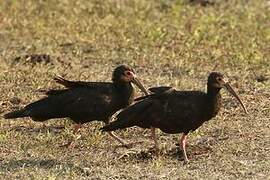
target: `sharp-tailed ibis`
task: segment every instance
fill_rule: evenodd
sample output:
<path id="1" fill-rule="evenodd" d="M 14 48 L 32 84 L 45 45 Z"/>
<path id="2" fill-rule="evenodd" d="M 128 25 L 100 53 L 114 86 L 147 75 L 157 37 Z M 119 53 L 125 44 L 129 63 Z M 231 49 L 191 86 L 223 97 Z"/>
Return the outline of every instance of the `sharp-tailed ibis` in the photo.
<path id="1" fill-rule="evenodd" d="M 143 128 L 152 128 L 152 132 L 154 135 L 154 128 L 160 128 L 163 132 L 171 134 L 180 133 L 184 133 L 180 139 L 180 147 L 183 153 L 184 161 L 189 162 L 186 153 L 186 140 L 188 133 L 197 129 L 205 122 L 216 116 L 220 109 L 222 100 L 220 91 L 223 87 L 238 100 L 245 112 L 247 112 L 244 105 L 227 80 L 221 73 L 215 72 L 211 72 L 208 78 L 207 87 L 207 92 L 197 91 L 178 91 L 170 87 L 158 87 L 150 89 L 150 90 L 155 93 L 138 98 L 138 102 L 126 108 L 120 113 L 117 116 L 115 121 L 101 128 L 102 131 L 114 131 L 118 129 L 122 129 L 134 126 L 137 126 Z M 158 148 L 156 137 L 153 135 L 156 148 Z"/>
<path id="2" fill-rule="evenodd" d="M 95 120 L 102 121 L 106 123 L 109 123 L 111 116 L 117 111 L 130 105 L 134 99 L 134 89 L 131 83 L 133 83 L 139 87 L 143 92 L 147 93 L 147 91 L 137 77 L 133 69 L 126 65 L 121 65 L 116 67 L 112 75 L 112 82 L 93 82 L 71 81 L 66 80 L 60 77 L 55 78 L 56 82 L 65 86 L 65 89 L 46 91 L 47 97 L 44 98 L 30 104 L 19 110 L 7 113 L 3 118 L 10 119 L 25 117 L 30 117 L 35 121 L 43 121 L 55 118 L 69 118 L 76 123 L 74 128 L 76 133 L 78 131 L 82 124 Z M 125 145 L 125 142 L 113 134 L 109 134 L 121 143 Z"/>

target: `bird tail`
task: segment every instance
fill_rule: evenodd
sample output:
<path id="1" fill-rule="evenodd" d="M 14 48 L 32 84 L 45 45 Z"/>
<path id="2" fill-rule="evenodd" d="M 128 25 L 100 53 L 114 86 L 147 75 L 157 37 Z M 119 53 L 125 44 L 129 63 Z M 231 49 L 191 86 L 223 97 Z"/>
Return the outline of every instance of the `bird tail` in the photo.
<path id="1" fill-rule="evenodd" d="M 107 125 L 106 125 L 100 129 L 102 132 L 114 131 L 118 129 L 126 128 L 125 125 L 124 121 L 123 121 L 124 119 L 119 120 L 119 119 L 115 121 L 114 121 L 111 123 Z"/>
<path id="2" fill-rule="evenodd" d="M 147 95 L 139 97 L 134 99 L 134 102 L 137 102 L 145 99 L 153 96 L 153 94 L 149 94 L 151 95 Z"/>
<path id="3" fill-rule="evenodd" d="M 138 124 L 137 121 L 142 121 L 143 119 L 144 111 L 148 109 L 151 105 L 151 102 L 146 100 L 145 101 L 141 101 L 133 105 L 128 107 L 121 112 L 116 116 L 116 120 L 105 126 L 100 129 L 101 131 L 105 132 L 110 131 L 114 131 L 118 129 L 123 129 L 125 128 L 134 126 Z"/>
<path id="4" fill-rule="evenodd" d="M 22 110 L 18 110 L 10 112 L 6 114 L 4 114 L 4 118 L 7 119 L 13 119 L 22 117 L 26 117 L 27 115 L 24 109 L 20 109 Z"/>
<path id="5" fill-rule="evenodd" d="M 162 86 L 158 87 L 155 87 L 149 88 L 149 92 L 150 91 L 153 93 L 151 94 L 139 97 L 133 100 L 135 101 L 135 102 L 143 100 L 148 98 L 155 97 L 162 97 L 164 94 L 165 96 L 175 90 L 173 89 L 175 88 L 173 88 L 169 86 Z"/>
<path id="6" fill-rule="evenodd" d="M 61 94 L 68 91 L 67 89 L 60 89 L 58 90 L 53 89 L 46 91 L 45 95 L 46 94 L 48 96 Z"/>
<path id="7" fill-rule="evenodd" d="M 73 81 L 67 80 L 60 76 L 58 76 L 54 78 L 54 81 L 57 83 L 62 85 L 67 88 L 75 88 L 83 86 L 85 86 L 87 83 L 80 81 Z"/>
<path id="8" fill-rule="evenodd" d="M 73 82 L 70 81 L 63 78 L 64 77 L 58 76 L 54 78 L 54 81 L 68 88 L 71 87 L 72 87 L 73 83 Z"/>

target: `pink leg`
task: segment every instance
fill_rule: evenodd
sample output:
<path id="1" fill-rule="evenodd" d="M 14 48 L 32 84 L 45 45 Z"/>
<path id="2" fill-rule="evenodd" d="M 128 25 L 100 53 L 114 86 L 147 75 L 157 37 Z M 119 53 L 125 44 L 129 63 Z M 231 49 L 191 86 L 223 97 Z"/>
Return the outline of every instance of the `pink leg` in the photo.
<path id="1" fill-rule="evenodd" d="M 109 132 L 107 133 L 117 141 L 123 145 L 123 146 L 128 147 L 130 146 L 122 139 L 116 135 L 112 132 Z"/>
<path id="2" fill-rule="evenodd" d="M 157 138 L 155 128 L 151 127 L 151 135 L 153 139 L 155 144 L 154 147 L 157 154 L 159 153 L 159 147 Z"/>
<path id="3" fill-rule="evenodd" d="M 130 144 L 129 144 L 124 140 L 116 135 L 112 132 L 108 132 L 108 134 L 121 144 L 123 146 L 129 148 L 130 146 Z M 106 123 L 104 124 L 108 124 L 110 123 Z"/>
<path id="4" fill-rule="evenodd" d="M 80 131 L 81 127 L 82 129 L 82 124 L 75 124 L 73 127 L 73 134 L 75 134 Z"/>
<path id="5" fill-rule="evenodd" d="M 74 139 L 71 140 L 65 144 L 64 144 L 59 147 L 64 147 L 71 148 L 75 141 L 81 138 L 81 135 L 78 136 Z M 79 132 L 82 127 L 82 124 L 74 124 L 73 129 L 73 134 L 75 135 Z"/>
<path id="6" fill-rule="evenodd" d="M 183 153 L 184 161 L 186 163 L 190 162 L 189 161 L 187 157 L 186 150 L 186 142 L 187 134 L 183 134 L 181 138 L 180 139 L 180 147 Z"/>

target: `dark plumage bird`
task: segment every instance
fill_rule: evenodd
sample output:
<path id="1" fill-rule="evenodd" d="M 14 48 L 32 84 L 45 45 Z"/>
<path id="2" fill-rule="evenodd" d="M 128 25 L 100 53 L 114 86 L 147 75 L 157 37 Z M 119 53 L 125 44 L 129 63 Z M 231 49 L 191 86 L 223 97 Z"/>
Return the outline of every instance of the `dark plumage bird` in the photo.
<path id="1" fill-rule="evenodd" d="M 92 82 L 70 81 L 64 79 L 60 77 L 54 79 L 56 82 L 64 85 L 67 89 L 54 90 L 50 90 L 46 93 L 47 97 L 32 103 L 26 106 L 22 109 L 5 114 L 3 118 L 10 119 L 25 117 L 30 117 L 35 121 L 43 121 L 54 118 L 63 118 L 68 117 L 76 123 L 75 129 L 76 133 L 81 124 L 95 120 L 102 121 L 106 123 L 109 123 L 111 116 L 119 110 L 126 107 L 132 103 L 134 99 L 134 89 L 131 83 L 133 83 L 139 87 L 143 92 L 148 93 L 136 76 L 134 70 L 128 66 L 124 65 L 121 65 L 116 67 L 112 75 L 112 82 Z M 124 141 L 113 134 L 110 134 L 120 142 L 124 144 Z"/>
<path id="2" fill-rule="evenodd" d="M 216 116 L 221 106 L 221 101 L 222 99 L 220 93 L 221 88 L 227 89 L 240 103 L 246 113 L 246 109 L 238 96 L 221 73 L 213 72 L 208 76 L 207 88 L 207 92 L 195 91 L 177 91 L 169 87 L 160 87 L 149 89 L 155 93 L 137 99 L 140 101 L 128 107 L 118 114 L 116 120 L 100 129 L 103 131 L 112 131 L 129 127 L 136 126 L 143 128 L 160 128 L 163 132 L 172 134 L 179 133 L 183 133 L 183 135 L 180 139 L 180 144 L 183 154 L 185 162 L 188 162 L 185 146 L 186 146 L 186 138 L 189 132 L 197 129 L 205 122 Z M 156 147 L 158 146 L 155 137 L 154 138 Z"/>

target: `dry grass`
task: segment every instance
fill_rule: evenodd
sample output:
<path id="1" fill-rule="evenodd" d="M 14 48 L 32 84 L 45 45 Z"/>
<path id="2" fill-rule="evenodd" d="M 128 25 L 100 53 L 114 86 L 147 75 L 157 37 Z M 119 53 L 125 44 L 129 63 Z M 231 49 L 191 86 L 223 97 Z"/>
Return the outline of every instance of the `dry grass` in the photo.
<path id="1" fill-rule="evenodd" d="M 216 5 L 204 7 L 197 5 L 190 5 L 187 0 L 130 1 L 109 0 L 105 2 L 92 0 L 68 1 L 0 1 L 0 93 L 1 113 L 20 107 L 43 96 L 38 90 L 59 87 L 51 80 L 54 75 L 59 74 L 71 79 L 109 81 L 112 69 L 119 63 L 131 64 L 137 71 L 146 86 L 170 85 L 180 89 L 205 89 L 206 77 L 211 70 L 219 71 L 229 76 L 247 107 L 250 115 L 245 115 L 230 95 L 223 93 L 224 107 L 217 117 L 207 123 L 189 136 L 188 154 L 192 162 L 184 166 L 182 158 L 176 146 L 178 135 L 169 135 L 159 132 L 159 139 L 162 149 L 162 156 L 156 157 L 150 153 L 153 143 L 149 138 L 149 131 L 137 128 L 133 128 L 117 133 L 130 141 L 144 140 L 144 142 L 130 149 L 116 148 L 118 144 L 105 134 L 98 131 L 102 124 L 96 123 L 87 124 L 82 131 L 82 139 L 78 140 L 74 149 L 65 149 L 58 146 L 73 136 L 71 132 L 71 123 L 64 119 L 47 121 L 45 125 L 26 119 L 11 121 L 0 119 L 0 178 L 14 179 L 68 179 L 72 178 L 117 179 L 269 179 L 270 155 L 270 118 L 270 62 L 270 10 L 269 1 L 265 0 L 252 1 L 240 0 L 216 1 Z M 36 53 L 49 54 L 52 62 L 34 64 L 23 58 L 15 58 Z"/>

